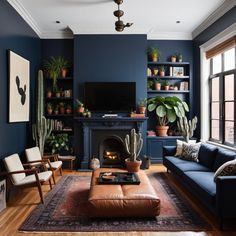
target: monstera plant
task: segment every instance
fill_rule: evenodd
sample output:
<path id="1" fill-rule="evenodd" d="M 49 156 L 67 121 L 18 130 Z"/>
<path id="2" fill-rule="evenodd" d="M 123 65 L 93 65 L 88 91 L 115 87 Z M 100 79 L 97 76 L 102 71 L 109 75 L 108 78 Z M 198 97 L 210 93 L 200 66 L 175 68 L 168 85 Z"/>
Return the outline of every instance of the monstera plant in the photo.
<path id="1" fill-rule="evenodd" d="M 167 136 L 167 131 L 169 127 L 168 124 L 176 121 L 177 117 L 181 118 L 185 117 L 185 113 L 189 111 L 189 108 L 186 102 L 183 101 L 179 98 L 175 96 L 169 96 L 165 97 L 159 96 L 155 96 L 157 97 L 153 97 L 148 100 L 148 111 L 151 112 L 155 112 L 157 116 L 158 124 L 156 128 L 159 136 Z"/>

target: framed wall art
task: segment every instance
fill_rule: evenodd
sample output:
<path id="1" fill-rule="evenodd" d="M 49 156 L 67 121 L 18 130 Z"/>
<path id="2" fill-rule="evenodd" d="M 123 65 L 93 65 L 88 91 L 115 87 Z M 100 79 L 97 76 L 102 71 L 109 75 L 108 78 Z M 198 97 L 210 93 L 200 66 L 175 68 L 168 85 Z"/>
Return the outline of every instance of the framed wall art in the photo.
<path id="1" fill-rule="evenodd" d="M 9 122 L 25 122 L 29 121 L 29 108 L 30 100 L 29 102 L 30 80 L 29 76 L 30 72 L 30 62 L 24 58 L 13 52 L 9 50 L 8 52 L 9 68 Z"/>
<path id="2" fill-rule="evenodd" d="M 173 76 L 184 76 L 184 67 L 173 67 Z"/>

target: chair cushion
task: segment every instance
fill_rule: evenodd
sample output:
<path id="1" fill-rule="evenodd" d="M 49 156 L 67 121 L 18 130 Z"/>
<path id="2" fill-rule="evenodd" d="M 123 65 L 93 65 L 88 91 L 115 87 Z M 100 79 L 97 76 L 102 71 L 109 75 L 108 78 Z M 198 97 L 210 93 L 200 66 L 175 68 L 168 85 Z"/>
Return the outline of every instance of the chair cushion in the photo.
<path id="1" fill-rule="evenodd" d="M 220 176 L 225 176 L 236 175 L 236 160 L 232 160 L 232 161 L 225 162 L 223 165 L 218 168 L 214 175 L 214 181 L 216 182 L 217 177 Z"/>
<path id="2" fill-rule="evenodd" d="M 35 147 L 27 149 L 26 148 L 25 152 L 27 160 L 27 161 L 31 162 L 29 161 L 32 161 L 42 160 L 41 154 L 39 149 L 38 147 Z"/>
<path id="3" fill-rule="evenodd" d="M 216 155 L 218 151 L 218 148 L 215 146 L 204 143 L 202 143 L 199 150 L 198 157 L 199 163 L 207 167 L 208 168 L 213 169 L 213 165 L 216 158 Z"/>
<path id="4" fill-rule="evenodd" d="M 7 172 L 21 171 L 25 169 L 24 168 L 22 164 L 18 154 L 14 154 L 9 156 L 4 159 L 4 162 Z M 17 174 L 12 174 L 11 177 L 14 184 L 16 184 L 20 182 L 21 180 L 25 178 L 26 174 L 24 173 L 21 173 Z"/>
<path id="5" fill-rule="evenodd" d="M 35 183 L 36 181 L 36 179 L 35 174 L 33 174 L 26 176 L 26 177 L 16 184 L 18 186 L 28 184 Z M 52 171 L 46 171 L 38 173 L 39 179 L 40 182 L 44 182 L 49 180 L 52 175 Z"/>
<path id="6" fill-rule="evenodd" d="M 62 161 L 56 161 L 54 162 L 50 162 L 51 165 L 53 169 L 57 169 L 62 166 Z M 48 163 L 47 165 L 46 163 L 46 167 L 49 168 L 50 168 Z"/>
<path id="7" fill-rule="evenodd" d="M 219 148 L 217 153 L 215 161 L 213 166 L 213 170 L 214 172 L 222 165 L 226 162 L 229 161 L 236 159 L 236 153 L 232 151 L 224 150 L 226 149 Z"/>

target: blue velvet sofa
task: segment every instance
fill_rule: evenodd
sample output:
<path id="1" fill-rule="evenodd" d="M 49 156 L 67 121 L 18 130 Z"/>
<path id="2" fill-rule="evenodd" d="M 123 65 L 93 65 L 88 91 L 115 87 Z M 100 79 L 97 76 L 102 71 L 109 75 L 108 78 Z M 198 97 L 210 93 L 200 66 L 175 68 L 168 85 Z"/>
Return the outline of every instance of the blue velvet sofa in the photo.
<path id="1" fill-rule="evenodd" d="M 230 221 L 236 223 L 236 176 L 220 176 L 214 182 L 214 173 L 220 166 L 226 162 L 236 158 L 236 153 L 228 150 L 204 143 L 200 147 L 198 154 L 198 158 L 199 162 L 188 161 L 174 156 L 176 150 L 176 146 L 164 146 L 163 149 L 164 156 L 163 161 L 164 166 L 179 179 L 179 183 L 183 185 L 202 202 L 206 208 L 216 215 L 220 222 L 220 228 L 223 229 L 226 223 Z"/>

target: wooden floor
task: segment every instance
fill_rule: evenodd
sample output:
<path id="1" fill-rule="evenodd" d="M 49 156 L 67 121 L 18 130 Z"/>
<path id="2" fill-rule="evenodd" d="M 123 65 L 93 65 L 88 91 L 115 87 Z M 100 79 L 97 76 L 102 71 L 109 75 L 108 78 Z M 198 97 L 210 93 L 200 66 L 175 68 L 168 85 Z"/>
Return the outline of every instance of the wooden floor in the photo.
<path id="1" fill-rule="evenodd" d="M 18 192 L 14 192 L 10 197 L 7 208 L 0 213 L 0 236 L 30 236 L 34 235 L 41 236 L 50 236 L 54 235 L 67 236 L 81 235 L 82 236 L 118 236 L 122 235 L 139 236 L 177 236 L 175 235 L 183 236 L 224 236 L 236 236 L 236 232 L 223 232 L 218 229 L 217 224 L 212 216 L 208 212 L 204 210 L 196 199 L 182 188 L 178 187 L 178 183 L 170 174 L 170 178 L 179 189 L 180 191 L 184 192 L 186 196 L 190 201 L 192 205 L 212 226 L 214 230 L 207 232 L 124 232 L 116 233 L 118 232 L 100 233 L 19 233 L 17 230 L 19 227 L 30 213 L 37 205 L 40 201 L 37 189 L 35 188 L 27 188 Z M 150 169 L 146 172 L 167 171 L 162 165 L 152 165 Z M 91 175 L 91 173 L 87 172 L 67 171 L 62 172 L 65 174 L 80 175 L 80 176 Z M 49 186 L 43 186 L 43 192 L 45 197 L 49 190 Z M 57 181 L 59 180 L 60 176 L 57 176 Z"/>

